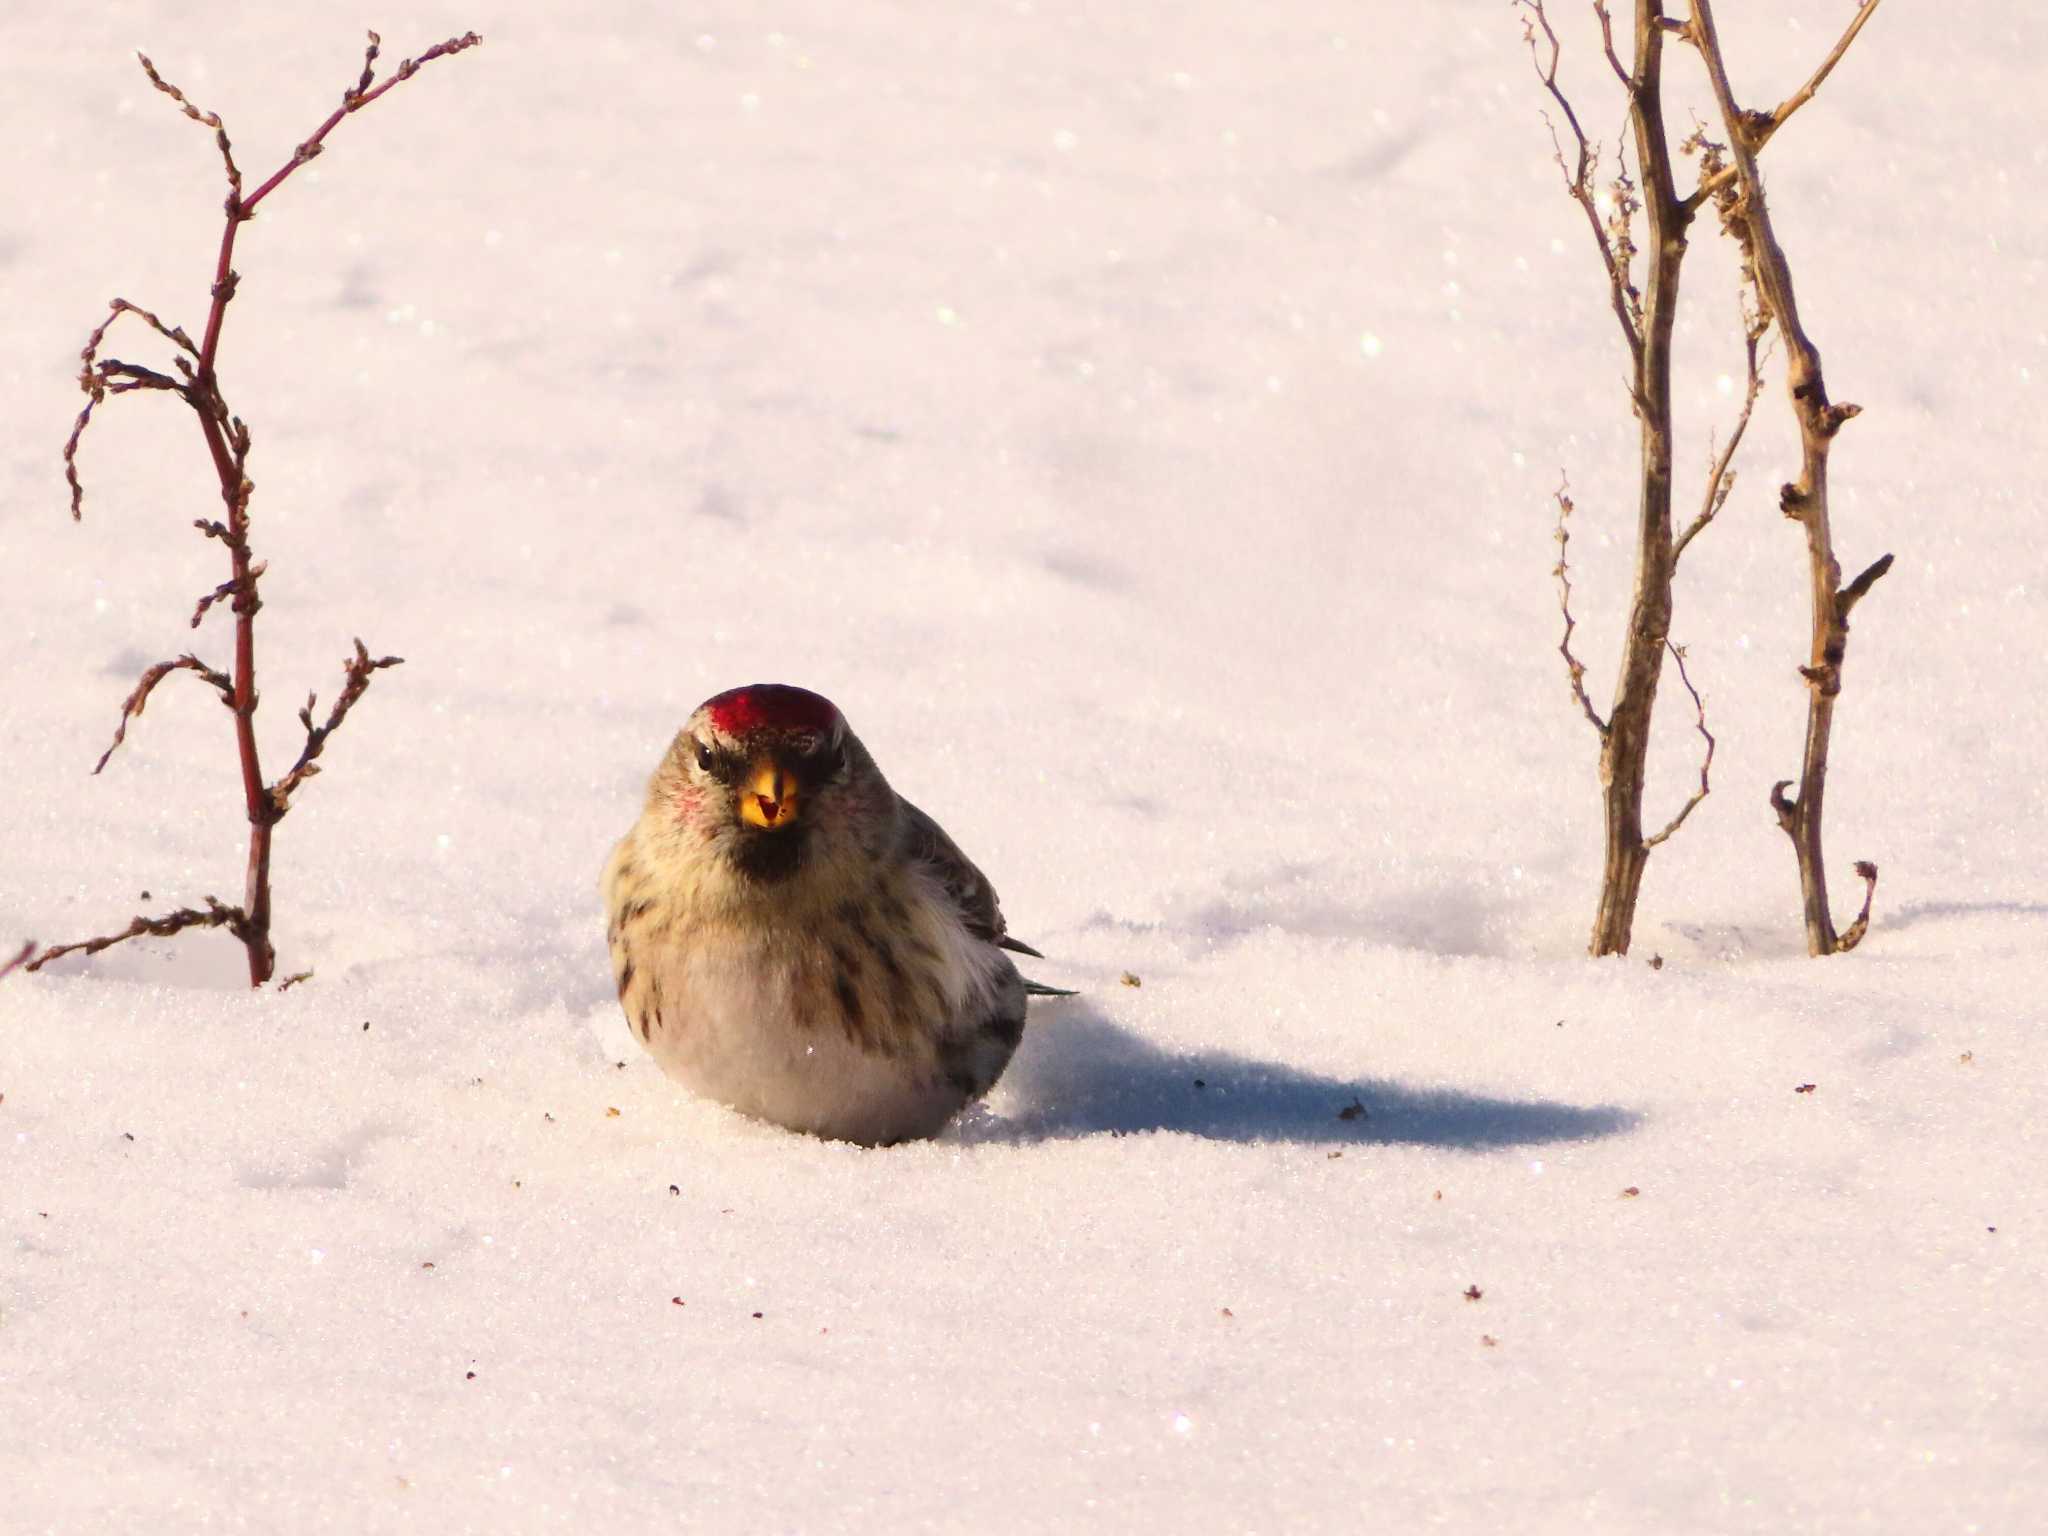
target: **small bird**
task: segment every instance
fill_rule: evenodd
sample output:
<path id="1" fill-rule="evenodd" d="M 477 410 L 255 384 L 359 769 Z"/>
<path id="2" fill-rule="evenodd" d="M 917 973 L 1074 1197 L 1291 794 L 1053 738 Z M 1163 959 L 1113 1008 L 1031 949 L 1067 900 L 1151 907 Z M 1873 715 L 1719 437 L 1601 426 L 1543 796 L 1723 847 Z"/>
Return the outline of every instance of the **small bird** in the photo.
<path id="1" fill-rule="evenodd" d="M 1040 955 L 1009 935 L 992 884 L 929 816 L 896 794 L 834 704 L 816 693 L 783 684 L 753 684 L 719 693 L 695 709 L 653 773 L 641 817 L 611 854 L 602 879 L 616 989 L 631 1029 L 668 1074 L 703 1096 L 789 1129 L 870 1145 L 928 1137 L 994 1085 L 1024 1033 L 1027 994 L 1057 992 L 1022 979 L 1006 951 Z"/>

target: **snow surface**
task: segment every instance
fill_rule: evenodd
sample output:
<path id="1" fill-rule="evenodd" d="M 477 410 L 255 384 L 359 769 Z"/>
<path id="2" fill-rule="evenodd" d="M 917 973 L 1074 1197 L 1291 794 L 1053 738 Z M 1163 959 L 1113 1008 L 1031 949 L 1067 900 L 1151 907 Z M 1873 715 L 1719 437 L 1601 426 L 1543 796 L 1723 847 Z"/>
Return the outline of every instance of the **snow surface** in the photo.
<path id="1" fill-rule="evenodd" d="M 1765 164 L 1834 392 L 1867 407 L 1834 456 L 1843 562 L 1899 561 L 1856 617 L 1827 822 L 1845 920 L 1858 856 L 1883 866 L 1875 929 L 1853 958 L 1804 958 L 1791 853 L 1763 801 L 1803 730 L 1804 563 L 1773 496 L 1794 461 L 1775 372 L 1734 500 L 1681 574 L 1678 625 L 1721 743 L 1713 796 L 1652 862 L 1631 960 L 1585 959 L 1599 839 L 1592 742 L 1559 670 L 1548 493 L 1573 477 L 1581 651 L 1605 697 L 1626 593 L 1630 464 L 1619 347 L 1579 213 L 1562 197 L 1516 21 L 1500 1 L 1133 5 L 804 1 L 256 7 L 138 2 L 0 9 L 1 562 L 9 636 L 0 649 L 0 936 L 63 941 L 240 884 L 239 802 L 223 713 L 174 676 L 101 778 L 87 776 L 141 667 L 190 644 L 225 660 L 225 618 L 182 624 L 222 561 L 187 525 L 216 507 L 191 422 L 166 400 L 119 401 L 86 441 L 87 518 L 72 526 L 58 469 L 78 345 L 114 293 L 198 326 L 219 223 L 214 153 L 133 68 L 135 46 L 228 122 L 244 166 L 262 175 L 329 109 L 372 23 L 399 53 L 472 25 L 489 39 L 347 122 L 243 235 L 222 371 L 254 434 L 264 749 L 281 767 L 305 690 L 332 696 L 351 634 L 408 659 L 374 684 L 276 841 L 283 995 L 246 996 L 226 937 L 131 945 L 0 984 L 0 1526 L 11 1531 L 2022 1531 L 2048 1494 L 2048 1312 L 2042 1301 L 2043 718 L 2029 700 L 2048 634 L 2040 521 L 2048 220 L 2035 8 L 1889 5 Z M 757 678 L 802 682 L 838 699 L 888 772 L 982 863 L 1074 1002 L 1045 1005 L 991 1103 L 937 1143 L 872 1153 L 788 1136 L 690 1100 L 632 1047 L 610 992 L 594 878 L 669 733 L 700 697 Z M 1700 229 L 1679 343 L 1688 499 L 1739 365 L 1728 252 Z M 1725 0 L 1736 86 L 1761 105 L 1796 86 L 1847 19 L 1842 0 Z M 1580 8 L 1561 4 L 1569 81 L 1602 134 L 1621 114 Z M 1651 808 L 1677 806 L 1697 770 L 1686 710 L 1666 703 Z M 1673 118 L 1711 99 L 1674 51 Z"/>

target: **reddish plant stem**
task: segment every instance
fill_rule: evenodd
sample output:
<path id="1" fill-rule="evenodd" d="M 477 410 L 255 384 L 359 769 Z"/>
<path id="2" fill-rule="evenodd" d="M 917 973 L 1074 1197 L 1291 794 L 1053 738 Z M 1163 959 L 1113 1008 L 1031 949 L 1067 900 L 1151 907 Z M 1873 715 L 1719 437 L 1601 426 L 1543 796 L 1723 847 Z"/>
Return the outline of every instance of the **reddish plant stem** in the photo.
<path id="1" fill-rule="evenodd" d="M 227 444 L 216 408 L 221 402 L 215 366 L 226 308 L 236 281 L 231 265 L 237 227 L 249 217 L 248 205 L 230 194 L 212 294 L 212 300 L 193 387 L 201 407 L 195 411 L 218 476 L 226 512 L 235 634 L 232 706 L 250 836 L 243 908 L 247 917 L 245 941 L 252 987 L 261 987 L 274 972 L 275 956 L 270 940 L 270 850 L 275 819 L 263 776 L 253 720 L 259 699 L 255 684 L 254 615 L 259 605 L 250 573 L 247 501 L 242 468 Z"/>
<path id="2" fill-rule="evenodd" d="M 256 590 L 248 541 L 248 488 L 240 455 L 230 447 L 222 424 L 231 419 L 218 385 L 216 365 L 227 307 L 239 282 L 232 263 L 239 226 L 253 218 L 258 205 L 299 167 L 320 153 L 326 136 L 346 117 L 408 78 L 425 62 L 475 45 L 480 39 L 472 33 L 428 49 L 418 60 L 405 60 L 391 78 L 373 88 L 368 85 L 378 46 L 373 33 L 362 82 L 344 93 L 343 102 L 272 175 L 245 197 L 229 161 L 230 186 L 207 319 L 191 389 L 201 429 L 217 473 L 226 510 L 235 632 L 232 707 L 250 836 L 243 908 L 247 920 L 242 935 L 246 947 L 252 988 L 264 985 L 275 971 L 275 953 L 269 937 L 271 912 L 270 862 L 273 827 L 282 814 L 264 780 L 254 722 L 260 696 L 255 685 L 254 617 L 261 605 Z M 236 426 L 242 455 L 248 440 Z"/>

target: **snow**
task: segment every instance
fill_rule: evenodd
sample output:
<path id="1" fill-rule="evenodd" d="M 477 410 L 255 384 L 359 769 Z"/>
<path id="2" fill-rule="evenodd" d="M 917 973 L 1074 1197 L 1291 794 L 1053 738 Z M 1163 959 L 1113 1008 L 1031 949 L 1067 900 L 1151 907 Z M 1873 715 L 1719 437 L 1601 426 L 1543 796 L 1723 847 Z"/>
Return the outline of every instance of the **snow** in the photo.
<path id="1" fill-rule="evenodd" d="M 1687 555 L 1676 621 L 1720 741 L 1713 794 L 1651 864 L 1631 960 L 1584 958 L 1599 853 L 1593 746 L 1557 659 L 1549 492 L 1571 474 L 1580 651 L 1604 700 L 1626 599 L 1632 442 L 1606 294 L 1550 154 L 1517 24 L 1504 4 L 770 3 L 239 7 L 143 1 L 0 13 L 0 293 L 5 299 L 0 937 L 60 942 L 239 885 L 242 855 L 226 718 L 189 677 L 170 678 L 102 777 L 88 776 L 136 673 L 189 645 L 224 660 L 225 618 L 182 623 L 223 562 L 187 525 L 215 505 L 198 439 L 170 401 L 117 401 L 85 442 L 86 520 L 70 524 L 59 466 L 78 346 L 115 293 L 196 327 L 218 235 L 218 161 L 132 66 L 134 47 L 226 120 L 244 169 L 267 174 L 352 79 L 365 23 L 398 54 L 475 25 L 488 39 L 349 120 L 243 233 L 222 376 L 253 431 L 263 749 L 288 762 L 304 691 L 332 697 L 351 635 L 407 661 L 378 677 L 277 835 L 278 945 L 293 991 L 247 996 L 238 946 L 213 933 L 125 946 L 0 983 L 0 1463 L 9 1530 L 2018 1531 L 2048 1491 L 2042 1166 L 2043 726 L 2027 675 L 2048 642 L 2039 523 L 2048 246 L 2030 9 L 1888 7 L 1765 158 L 1776 214 L 1836 395 L 1865 405 L 1833 459 L 1843 563 L 1899 562 L 1855 616 L 1827 824 L 1844 920 L 1859 856 L 1883 868 L 1871 937 L 1846 959 L 1804 957 L 1792 856 L 1763 799 L 1799 754 L 1805 569 L 1774 492 L 1794 461 L 1775 372 L 1727 514 Z M 988 870 L 1057 984 L 990 1103 L 935 1143 L 870 1153 L 753 1126 L 668 1084 L 630 1041 L 611 995 L 594 880 L 669 733 L 703 696 L 757 678 L 800 682 L 836 699 L 888 773 Z M 1680 335 L 1681 495 L 1696 490 L 1738 364 L 1729 254 L 1701 227 Z M 1726 0 L 1721 21 L 1737 90 L 1765 103 L 1797 86 L 1845 21 L 1846 5 Z M 1601 133 L 1620 115 L 1585 16 L 1561 5 L 1568 83 Z M 1661 716 L 1651 813 L 1689 792 L 1697 743 L 1675 690 Z M 1711 98 L 1674 49 L 1674 116 Z"/>

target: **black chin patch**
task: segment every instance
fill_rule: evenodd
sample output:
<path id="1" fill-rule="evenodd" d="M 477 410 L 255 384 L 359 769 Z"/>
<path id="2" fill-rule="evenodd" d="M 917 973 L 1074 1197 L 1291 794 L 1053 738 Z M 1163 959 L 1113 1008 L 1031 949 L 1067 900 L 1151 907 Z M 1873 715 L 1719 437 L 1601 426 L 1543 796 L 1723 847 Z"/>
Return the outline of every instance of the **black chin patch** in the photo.
<path id="1" fill-rule="evenodd" d="M 782 830 L 750 830 L 741 835 L 733 851 L 732 862 L 744 876 L 761 883 L 778 883 L 795 874 L 806 858 L 807 829 L 800 825 Z"/>

